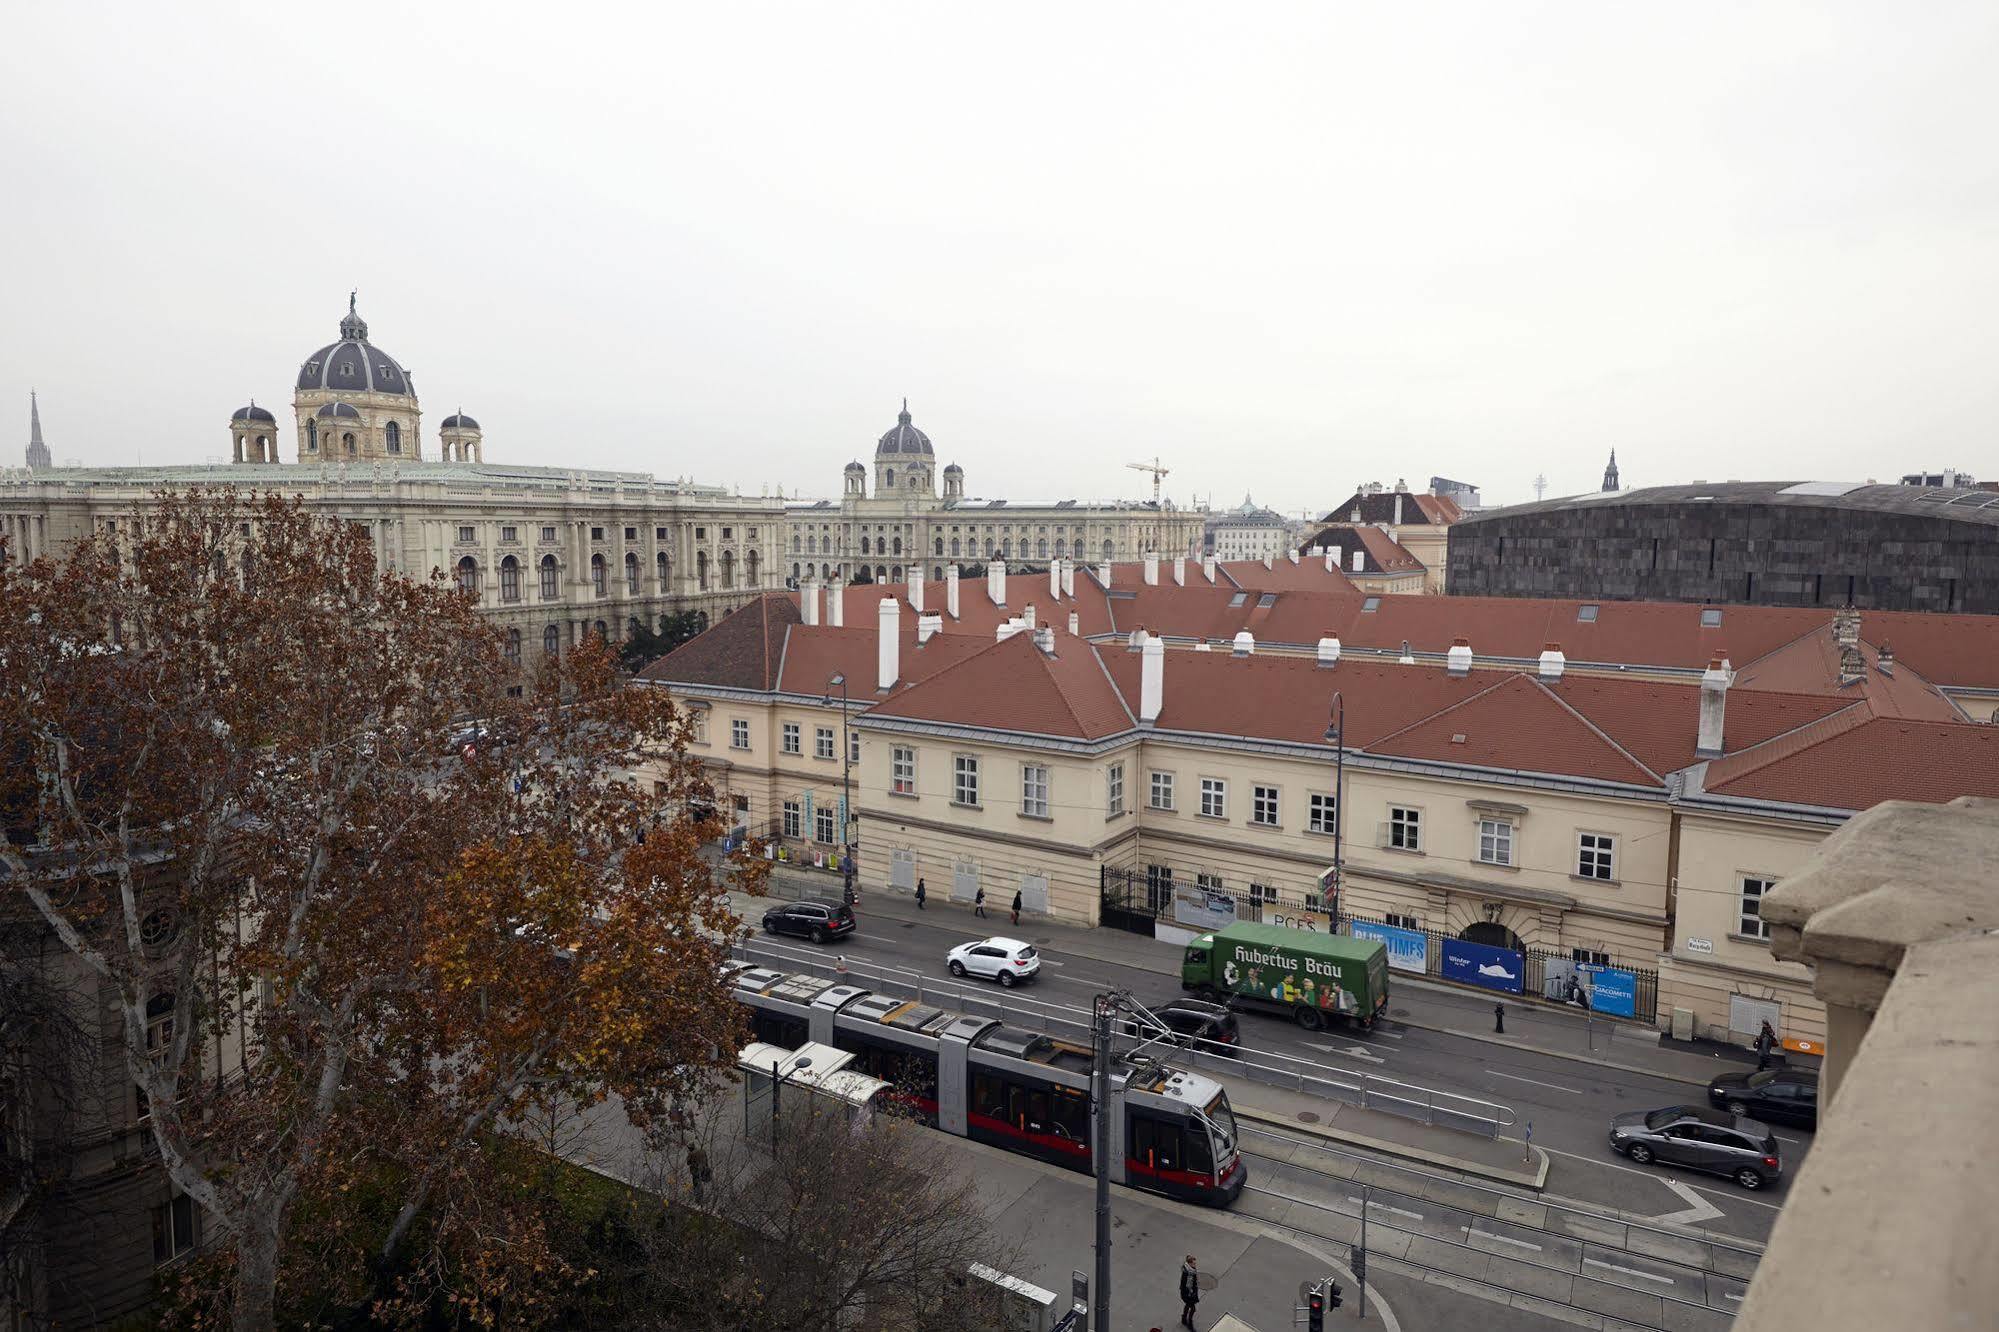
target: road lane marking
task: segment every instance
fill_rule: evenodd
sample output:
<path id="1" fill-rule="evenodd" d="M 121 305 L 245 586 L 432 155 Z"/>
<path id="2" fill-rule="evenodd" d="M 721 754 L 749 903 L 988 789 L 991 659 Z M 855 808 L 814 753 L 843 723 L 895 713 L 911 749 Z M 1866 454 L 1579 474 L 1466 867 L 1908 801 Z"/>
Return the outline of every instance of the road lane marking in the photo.
<path id="1" fill-rule="evenodd" d="M 1738 1303 L 1744 1301 L 1744 1296 L 1737 1294 L 1728 1292 L 1724 1292 L 1724 1298 Z"/>
<path id="2" fill-rule="evenodd" d="M 1397 1208 L 1369 1199 L 1366 1205 L 1375 1209 L 1416 1220 L 1422 1220 L 1422 1214 L 1404 1209 Z M 1349 1196 L 1347 1201 L 1356 1205 L 1360 1205 L 1363 1199 Z"/>
<path id="3" fill-rule="evenodd" d="M 1599 1157 L 1543 1146 L 1540 1150 L 1604 1168 L 1666 1181 L 1658 1172 L 1604 1160 Z M 1735 1193 L 1730 1193 L 1716 1190 L 1716 1195 L 1729 1201 L 1762 1207 L 1772 1210 L 1780 1210 L 1780 1204 L 1767 1203 Z M 1687 1186 L 1706 1192 L 1702 1185 Z M 1520 1142 L 1518 1138 L 1507 1138 L 1508 1142 Z M 1597 1207 L 1603 1204 L 1590 1204 Z"/>
<path id="4" fill-rule="evenodd" d="M 1652 1222 L 1691 1225 L 1722 1217 L 1723 1211 L 1696 1193 L 1688 1186 L 1677 1181 L 1661 1177 L 1659 1182 L 1690 1205 L 1685 1209 L 1649 1217 Z"/>
<path id="5" fill-rule="evenodd" d="M 1803 1141 L 1780 1134 L 1775 1135 L 1781 1141 L 1801 1146 Z"/>
<path id="6" fill-rule="evenodd" d="M 1542 1245 L 1508 1236 L 1488 1233 L 1474 1230 L 1470 1225 L 1458 1227 L 1467 1233 L 1468 1238 L 1474 1236 L 1496 1242 L 1509 1244 L 1539 1252 L 1543 1249 Z"/>
<path id="7" fill-rule="evenodd" d="M 1509 1074 L 1493 1070 L 1486 1070 L 1489 1076 L 1497 1077 L 1538 1086 L 1570 1094 L 1579 1095 L 1583 1094 L 1583 1090 L 1539 1081 L 1534 1079 Z"/>
<path id="8" fill-rule="evenodd" d="M 1380 1065 L 1386 1062 L 1385 1058 L 1376 1055 L 1359 1046 L 1340 1047 L 1329 1044 L 1310 1042 L 1302 1042 L 1309 1048 L 1332 1054 L 1337 1054 Z"/>
<path id="9" fill-rule="evenodd" d="M 1617 1272 L 1621 1274 L 1670 1285 L 1677 1284 L 1671 1277 L 1630 1268 L 1591 1258 L 1584 1258 L 1584 1264 Z"/>

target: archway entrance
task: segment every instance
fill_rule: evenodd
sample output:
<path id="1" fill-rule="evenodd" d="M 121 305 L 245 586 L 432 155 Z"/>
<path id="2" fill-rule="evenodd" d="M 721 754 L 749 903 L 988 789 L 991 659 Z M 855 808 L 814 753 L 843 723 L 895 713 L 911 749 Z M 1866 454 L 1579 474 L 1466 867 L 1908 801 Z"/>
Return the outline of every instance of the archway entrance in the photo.
<path id="1" fill-rule="evenodd" d="M 1466 926 L 1458 936 L 1462 941 L 1524 953 L 1526 948 L 1519 936 L 1507 927 L 1496 922 L 1482 921 Z"/>

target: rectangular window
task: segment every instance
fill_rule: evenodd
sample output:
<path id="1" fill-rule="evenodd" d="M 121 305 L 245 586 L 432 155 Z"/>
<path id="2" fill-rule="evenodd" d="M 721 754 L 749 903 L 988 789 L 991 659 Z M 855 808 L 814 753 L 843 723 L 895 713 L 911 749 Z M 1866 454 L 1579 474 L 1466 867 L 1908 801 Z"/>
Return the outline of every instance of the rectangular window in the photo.
<path id="1" fill-rule="evenodd" d="M 1277 787 L 1254 785 L 1252 789 L 1252 807 L 1251 822 L 1258 825 L 1274 827 L 1279 825 L 1279 791 Z"/>
<path id="2" fill-rule="evenodd" d="M 1422 927 L 1418 919 L 1412 915 L 1401 914 L 1391 912 L 1385 914 L 1385 923 L 1392 927 L 1402 928 L 1414 931 L 1420 931 Z"/>
<path id="3" fill-rule="evenodd" d="M 540 539 L 542 543 L 554 543 L 556 539 L 556 528 L 551 525 L 543 525 L 541 529 Z"/>
<path id="4" fill-rule="evenodd" d="M 1581 947 L 1574 947 L 1571 952 L 1572 961 L 1580 965 L 1608 968 L 1612 964 L 1608 953 Z"/>
<path id="5" fill-rule="evenodd" d="M 859 732 L 850 729 L 848 736 L 848 762 L 857 766 L 861 760 L 861 740 Z"/>
<path id="6" fill-rule="evenodd" d="M 835 808 L 830 804 L 815 805 L 815 840 L 821 843 L 832 844 L 838 840 L 836 829 L 837 818 Z"/>
<path id="7" fill-rule="evenodd" d="M 594 542 L 601 542 L 604 538 L 604 529 L 599 526 L 592 526 L 590 530 L 591 532 L 591 540 Z"/>
<path id="8" fill-rule="evenodd" d="M 1147 866 L 1147 892 L 1148 908 L 1154 916 L 1170 916 L 1172 912 L 1173 872 L 1170 867 L 1153 864 Z"/>
<path id="9" fill-rule="evenodd" d="M 782 825 L 783 835 L 789 838 L 799 838 L 802 834 L 802 813 L 800 803 L 788 800 L 783 802 Z"/>
<path id="10" fill-rule="evenodd" d="M 656 527 L 655 532 L 655 540 L 659 542 L 663 542 L 668 540 L 668 529 L 665 527 Z"/>
<path id="11" fill-rule="evenodd" d="M 1022 790 L 1021 795 L 1021 814 L 1033 817 L 1049 817 L 1049 769 L 1042 765 L 1028 764 L 1021 767 Z"/>
<path id="12" fill-rule="evenodd" d="M 1484 863 L 1510 867 L 1514 863 L 1513 856 L 1514 825 L 1510 821 L 1494 818 L 1480 818 L 1478 822 L 1478 860 Z"/>
<path id="13" fill-rule="evenodd" d="M 1310 793 L 1308 805 L 1308 832 L 1331 834 L 1336 830 L 1337 814 L 1336 801 L 1332 794 L 1324 792 Z"/>
<path id="14" fill-rule="evenodd" d="M 1205 816 L 1219 818 L 1226 818 L 1226 781 L 1222 779 L 1203 777 L 1200 781 L 1200 813 Z"/>
<path id="15" fill-rule="evenodd" d="M 915 779 L 915 753 L 912 747 L 896 746 L 892 748 L 892 792 L 904 795 L 916 794 Z"/>
<path id="16" fill-rule="evenodd" d="M 745 719 L 732 719 L 731 726 L 731 744 L 734 749 L 745 750 L 750 749 L 750 723 Z"/>
<path id="17" fill-rule="evenodd" d="M 461 525 L 458 529 L 458 542 L 462 544 L 468 544 L 473 542 L 475 538 L 475 530 L 473 526 Z"/>
<path id="18" fill-rule="evenodd" d="M 1150 775 L 1150 790 L 1149 799 L 1150 807 L 1156 810 L 1173 811 L 1175 807 L 1174 774 L 1169 772 L 1153 771 Z"/>
<path id="19" fill-rule="evenodd" d="M 513 526 L 503 526 L 501 530 L 501 541 L 507 543 L 518 543 L 518 528 Z"/>
<path id="20" fill-rule="evenodd" d="M 1615 879 L 1615 838 L 1608 835 L 1584 832 L 1579 834 L 1577 876 L 1606 882 Z"/>
<path id="21" fill-rule="evenodd" d="M 1125 785 L 1124 766 L 1122 762 L 1109 765 L 1107 769 L 1107 814 L 1111 817 L 1120 816 L 1126 812 L 1125 801 Z"/>
<path id="22" fill-rule="evenodd" d="M 1277 899 L 1276 889 L 1271 885 L 1251 882 L 1245 898 L 1239 898 L 1237 903 L 1239 918 L 1246 921 L 1259 922 L 1263 919 L 1264 905 L 1275 903 Z"/>
<path id="23" fill-rule="evenodd" d="M 830 760 L 836 756 L 834 732 L 830 727 L 815 727 L 815 758 Z"/>
<path id="24" fill-rule="evenodd" d="M 979 760 L 975 755 L 954 755 L 954 776 L 953 799 L 957 805 L 976 806 L 979 802 Z"/>
<path id="25" fill-rule="evenodd" d="M 1753 876 L 1743 876 L 1740 882 L 1739 934 L 1766 941 L 1769 937 L 1769 928 L 1760 915 L 1760 903 L 1765 893 L 1776 885 L 1776 879 Z"/>
<path id="26" fill-rule="evenodd" d="M 781 748 L 783 753 L 789 755 L 799 755 L 801 751 L 801 728 L 798 722 L 783 722 L 781 728 Z"/>
<path id="27" fill-rule="evenodd" d="M 636 540 L 636 527 L 626 527 L 624 530 L 624 538 L 628 543 Z"/>
<path id="28" fill-rule="evenodd" d="M 196 1242 L 195 1209 L 191 1198 L 183 1194 L 157 1206 L 152 1211 L 153 1241 L 156 1264 L 164 1264 L 191 1250 Z"/>
<path id="29" fill-rule="evenodd" d="M 1416 851 L 1421 850 L 1421 813 L 1417 809 L 1404 807 L 1390 807 L 1389 846 L 1393 849 Z"/>
<path id="30" fill-rule="evenodd" d="M 700 709 L 692 712 L 691 719 L 693 737 L 696 742 L 704 744 L 708 742 L 708 726 L 709 718 L 707 709 Z"/>

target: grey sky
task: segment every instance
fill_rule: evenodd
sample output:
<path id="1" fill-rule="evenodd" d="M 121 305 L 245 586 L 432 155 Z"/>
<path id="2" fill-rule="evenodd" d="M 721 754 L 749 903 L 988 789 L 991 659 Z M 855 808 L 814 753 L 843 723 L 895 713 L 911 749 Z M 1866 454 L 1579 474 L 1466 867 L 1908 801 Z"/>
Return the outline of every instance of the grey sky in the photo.
<path id="1" fill-rule="evenodd" d="M 1360 480 L 1445 474 L 1484 484 L 1490 502 L 1594 487 L 1613 444 L 1628 483 L 1766 476 L 1888 477 L 1921 464 L 1999 476 L 1999 5 L 1887 5 L 967 5 L 383 6 L 14 5 L 0 37 L 0 252 L 6 267 L 0 343 L 0 443 L 18 464 L 32 383 L 57 460 L 191 462 L 226 452 L 228 412 L 253 395 L 282 414 L 299 361 L 333 337 L 351 285 L 376 340 L 415 374 L 432 451 L 437 421 L 460 404 L 486 425 L 488 460 L 623 467 L 825 495 L 892 421 L 900 397 L 981 495 L 1137 495 L 1149 482 L 1122 464 L 1159 453 L 1172 495 L 1322 507 Z"/>

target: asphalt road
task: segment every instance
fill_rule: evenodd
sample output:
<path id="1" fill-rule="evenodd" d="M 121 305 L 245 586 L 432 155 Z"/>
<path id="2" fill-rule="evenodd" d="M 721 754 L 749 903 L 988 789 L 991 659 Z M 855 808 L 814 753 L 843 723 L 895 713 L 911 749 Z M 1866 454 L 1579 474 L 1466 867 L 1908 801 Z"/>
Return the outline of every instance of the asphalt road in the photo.
<path id="1" fill-rule="evenodd" d="M 1408 1010 L 1397 1007 L 1391 990 L 1390 1019 L 1366 1035 L 1339 1030 L 1311 1034 L 1278 1017 L 1248 1012 L 1240 1017 L 1244 1048 L 1310 1059 L 1345 1071 L 1374 1073 L 1416 1085 L 1488 1099 L 1513 1108 L 1516 1137 L 1531 1123 L 1533 1143 L 1554 1156 L 1544 1201 L 1573 1202 L 1759 1240 L 1767 1236 L 1783 1199 L 1783 1185 L 1751 1196 L 1726 1180 L 1665 1167 L 1637 1167 L 1610 1151 L 1607 1144 L 1608 1120 L 1617 1113 L 1704 1099 L 1701 1090 L 1686 1083 L 1435 1031 L 1394 1020 Z M 819 950 L 803 940 L 759 938 L 789 953 L 844 955 L 852 960 L 905 969 L 940 984 L 963 984 L 1006 1003 L 997 985 L 951 981 L 944 962 L 947 949 L 970 938 L 962 912 L 939 912 L 937 922 L 863 912 L 858 934 Z M 1087 1009 L 1090 995 L 1111 987 L 1127 988 L 1140 1003 L 1159 1004 L 1181 995 L 1173 976 L 1061 951 L 1057 940 L 1040 937 L 1031 925 L 1009 930 L 1003 913 L 995 913 L 992 932 L 1026 938 L 1039 946 L 1044 965 L 1039 980 L 1019 992 L 1026 998 Z M 1787 1172 L 1793 1172 L 1810 1145 L 1811 1132 L 1787 1127 L 1778 1130 Z"/>

